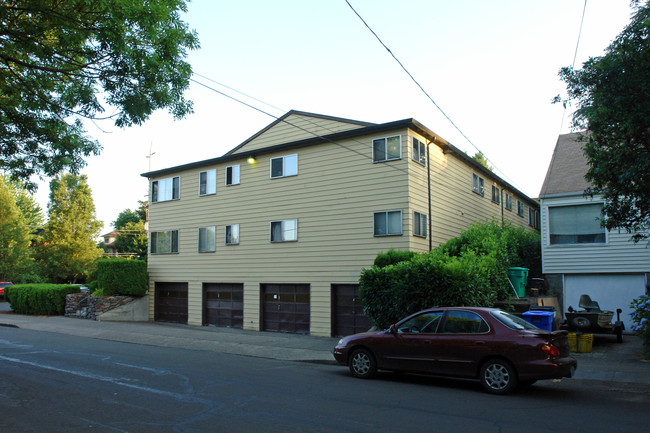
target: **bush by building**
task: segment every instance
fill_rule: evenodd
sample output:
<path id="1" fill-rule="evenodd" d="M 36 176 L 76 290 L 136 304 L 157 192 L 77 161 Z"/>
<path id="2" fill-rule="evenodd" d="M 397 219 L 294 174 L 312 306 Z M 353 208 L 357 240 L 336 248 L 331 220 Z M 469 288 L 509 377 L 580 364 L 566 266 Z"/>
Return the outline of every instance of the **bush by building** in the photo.
<path id="1" fill-rule="evenodd" d="M 118 295 L 135 296 L 141 296 L 145 295 L 148 289 L 148 278 L 146 261 L 140 260 L 136 260 L 121 258 L 112 258 L 98 261 L 97 278 L 97 286 L 102 292 L 104 296 Z"/>
<path id="2" fill-rule="evenodd" d="M 80 292 L 80 286 L 76 285 L 36 284 L 24 284 L 11 286 L 5 288 L 5 299 L 10 303 L 12 310 L 19 314 L 40 315 L 63 315 L 65 312 L 66 295 Z"/>

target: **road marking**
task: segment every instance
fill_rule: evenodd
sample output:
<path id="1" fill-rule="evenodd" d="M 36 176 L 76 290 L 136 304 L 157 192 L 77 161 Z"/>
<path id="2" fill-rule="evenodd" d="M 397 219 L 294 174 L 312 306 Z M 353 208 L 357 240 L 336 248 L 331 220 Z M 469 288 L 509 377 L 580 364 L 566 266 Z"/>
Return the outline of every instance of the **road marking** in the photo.
<path id="1" fill-rule="evenodd" d="M 125 387 L 141 391 L 168 397 L 185 402 L 194 402 L 212 404 L 212 401 L 184 394 L 162 390 L 145 386 L 137 385 L 123 381 L 127 379 L 116 378 L 77 370 L 66 369 L 43 364 L 36 362 L 23 360 L 6 356 L 0 355 L 0 360 L 19 364 L 28 365 L 37 368 L 64 373 L 84 378 L 106 382 Z"/>

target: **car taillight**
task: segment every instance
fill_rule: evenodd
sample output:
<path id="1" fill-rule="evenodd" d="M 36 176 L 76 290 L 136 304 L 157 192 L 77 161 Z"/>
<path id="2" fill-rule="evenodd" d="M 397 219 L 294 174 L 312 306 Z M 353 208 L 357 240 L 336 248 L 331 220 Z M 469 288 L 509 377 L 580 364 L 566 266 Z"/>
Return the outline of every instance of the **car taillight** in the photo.
<path id="1" fill-rule="evenodd" d="M 556 357 L 559 355 L 559 349 L 552 345 L 546 344 L 541 346 L 541 350 L 545 353 L 551 356 Z"/>

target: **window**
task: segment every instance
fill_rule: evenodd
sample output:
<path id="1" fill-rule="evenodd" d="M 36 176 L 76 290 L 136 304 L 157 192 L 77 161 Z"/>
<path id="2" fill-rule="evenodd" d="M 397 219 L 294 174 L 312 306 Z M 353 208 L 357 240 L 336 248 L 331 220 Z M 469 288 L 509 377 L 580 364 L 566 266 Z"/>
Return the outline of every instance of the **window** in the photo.
<path id="1" fill-rule="evenodd" d="M 271 178 L 285 177 L 289 176 L 293 176 L 297 175 L 297 154 L 285 156 L 271 159 Z"/>
<path id="2" fill-rule="evenodd" d="M 499 204 L 500 202 L 500 189 L 494 185 L 492 185 L 492 202 Z"/>
<path id="3" fill-rule="evenodd" d="M 199 247 L 198 245 L 199 252 L 212 252 L 216 251 L 216 230 L 215 226 L 211 226 L 207 227 L 200 227 L 199 230 Z"/>
<path id="4" fill-rule="evenodd" d="M 271 224 L 271 242 L 289 242 L 298 240 L 298 236 L 297 219 L 290 219 L 292 220 L 272 221 Z"/>
<path id="5" fill-rule="evenodd" d="M 419 333 L 432 334 L 436 333 L 439 324 L 443 315 L 443 311 L 437 311 L 433 312 L 427 312 L 414 317 L 400 324 L 397 329 L 397 333 Z"/>
<path id="6" fill-rule="evenodd" d="M 236 185 L 240 183 L 240 166 L 238 165 L 234 165 L 226 168 L 226 181 L 225 181 L 227 186 Z"/>
<path id="7" fill-rule="evenodd" d="M 174 178 L 169 178 L 157 180 L 152 182 L 151 187 L 151 201 L 155 203 L 156 202 L 175 200 L 179 199 L 179 185 L 180 177 L 172 177 Z"/>
<path id="8" fill-rule="evenodd" d="M 472 191 L 482 196 L 484 196 L 484 179 L 477 175 L 478 174 L 473 174 L 473 176 Z"/>
<path id="9" fill-rule="evenodd" d="M 416 212 L 414 210 L 413 217 L 413 235 L 426 238 L 427 236 L 427 215 L 422 213 Z"/>
<path id="10" fill-rule="evenodd" d="M 216 168 L 211 170 L 203 171 L 199 173 L 199 196 L 205 195 L 214 194 L 216 193 Z"/>
<path id="11" fill-rule="evenodd" d="M 519 216 L 523 217 L 524 215 L 524 204 L 519 199 L 517 203 L 518 205 L 518 207 L 517 212 Z"/>
<path id="12" fill-rule="evenodd" d="M 606 243 L 606 233 L 600 222 L 603 206 L 602 204 L 588 204 L 586 205 L 580 205 L 549 207 L 550 244 L 581 244 L 602 243 Z"/>
<path id="13" fill-rule="evenodd" d="M 426 147 L 424 143 L 413 137 L 412 144 L 412 159 L 417 162 L 423 165 L 426 165 Z"/>
<path id="14" fill-rule="evenodd" d="M 511 194 L 507 193 L 505 195 L 505 206 L 506 210 L 512 211 L 512 206 L 513 198 Z"/>
<path id="15" fill-rule="evenodd" d="M 233 225 L 228 225 L 226 226 L 226 230 L 225 241 L 226 245 L 235 245 L 239 244 L 239 224 L 231 224 Z"/>
<path id="16" fill-rule="evenodd" d="M 460 310 L 450 310 L 447 314 L 442 331 L 444 333 L 467 334 L 477 334 L 489 332 L 489 326 L 480 316 L 473 312 Z"/>
<path id="17" fill-rule="evenodd" d="M 397 210 L 391 211 L 374 212 L 374 236 L 379 236 L 402 235 L 402 214 L 401 210 Z"/>
<path id="18" fill-rule="evenodd" d="M 529 208 L 529 226 L 533 227 L 534 228 L 539 229 L 540 226 L 539 221 L 539 213 L 536 209 Z"/>
<path id="19" fill-rule="evenodd" d="M 373 162 L 381 162 L 400 159 L 401 157 L 401 136 L 397 135 L 397 136 L 386 137 L 373 140 Z"/>
<path id="20" fill-rule="evenodd" d="M 170 230 L 166 231 L 152 231 L 150 234 L 150 240 L 151 244 L 150 246 L 151 254 L 165 254 L 178 253 L 178 230 Z"/>

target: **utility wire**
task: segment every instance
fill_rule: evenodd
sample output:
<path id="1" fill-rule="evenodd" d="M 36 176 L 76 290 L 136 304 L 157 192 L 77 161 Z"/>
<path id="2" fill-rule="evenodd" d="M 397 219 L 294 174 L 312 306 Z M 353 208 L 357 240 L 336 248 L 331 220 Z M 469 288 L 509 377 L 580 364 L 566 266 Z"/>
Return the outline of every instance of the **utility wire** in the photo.
<path id="1" fill-rule="evenodd" d="M 493 165 L 495 169 L 502 173 L 502 175 L 512 183 L 515 183 L 508 178 L 504 171 L 498 168 L 494 162 L 490 161 L 487 157 L 463 132 L 434 100 L 406 68 L 402 63 L 389 48 L 379 37 L 358 12 L 353 7 L 348 0 L 344 0 L 350 8 L 379 42 L 388 52 L 404 71 L 424 94 L 452 125 L 476 150 L 484 156 L 487 161 Z"/>

